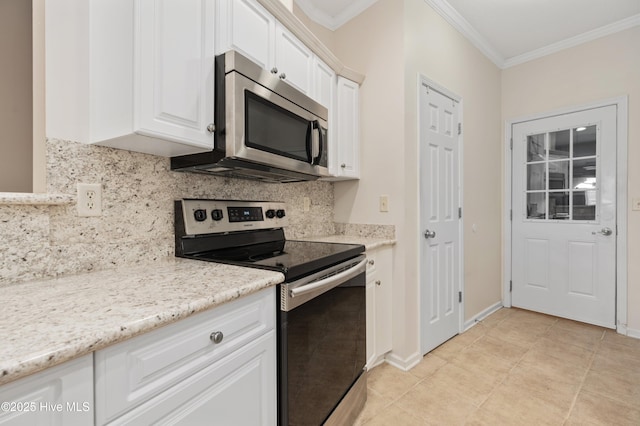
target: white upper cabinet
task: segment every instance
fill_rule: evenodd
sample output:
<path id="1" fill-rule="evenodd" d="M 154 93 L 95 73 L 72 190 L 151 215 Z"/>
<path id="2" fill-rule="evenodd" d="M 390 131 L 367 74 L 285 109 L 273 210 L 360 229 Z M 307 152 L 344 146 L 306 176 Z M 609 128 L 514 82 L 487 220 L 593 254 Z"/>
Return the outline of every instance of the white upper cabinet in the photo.
<path id="1" fill-rule="evenodd" d="M 213 122 L 214 0 L 47 0 L 46 5 L 46 133 L 47 137 L 92 143 L 159 155 L 170 156 L 206 151 L 213 149 L 213 136 L 206 129 Z"/>
<path id="2" fill-rule="evenodd" d="M 331 68 L 318 58 L 315 58 L 313 64 L 313 89 L 311 95 L 317 102 L 329 109 L 330 115 L 329 119 L 330 125 L 333 118 L 331 113 L 334 107 L 336 91 L 336 74 Z"/>
<path id="3" fill-rule="evenodd" d="M 213 0 L 137 0 L 137 24 L 134 38 L 136 42 L 135 50 L 134 79 L 135 94 L 134 129 L 139 134 L 182 142 L 193 146 L 212 149 L 213 136 L 206 128 L 213 123 L 214 111 L 214 53 Z"/>
<path id="4" fill-rule="evenodd" d="M 330 138 L 330 173 L 340 179 L 359 179 L 359 84 L 340 76 L 337 79 L 337 97 L 334 114 L 335 119 Z"/>
<path id="5" fill-rule="evenodd" d="M 275 18 L 254 0 L 218 0 L 216 14 L 218 18 L 216 28 L 216 54 L 221 54 L 229 50 L 236 50 L 264 68 L 269 70 L 275 58 Z"/>
<path id="6" fill-rule="evenodd" d="M 256 0 L 221 0 L 218 2 L 217 41 L 216 53 L 220 54 L 232 49 L 239 52 L 279 77 L 305 94 L 311 95 L 313 76 L 313 62 L 315 56 L 311 50 L 281 24 L 265 9 Z"/>
<path id="7" fill-rule="evenodd" d="M 311 96 L 313 74 L 312 76 L 314 56 L 310 49 L 309 49 L 283 26 L 279 22 L 276 26 L 276 33 L 275 40 L 276 44 L 274 66 L 270 71 L 276 73 L 280 79 L 290 84 L 307 95 Z"/>

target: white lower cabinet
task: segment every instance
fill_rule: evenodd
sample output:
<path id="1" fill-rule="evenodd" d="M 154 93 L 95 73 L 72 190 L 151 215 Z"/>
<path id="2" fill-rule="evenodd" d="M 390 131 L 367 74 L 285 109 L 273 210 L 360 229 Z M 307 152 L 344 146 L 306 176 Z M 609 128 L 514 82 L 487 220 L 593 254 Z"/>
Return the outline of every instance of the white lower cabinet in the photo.
<path id="1" fill-rule="evenodd" d="M 276 379 L 275 288 L 270 288 L 133 339 L 96 352 L 95 356 L 96 420 L 97 425 L 112 424 L 144 425 L 153 423 L 172 424 L 197 424 L 272 425 L 276 424 Z"/>
<path id="2" fill-rule="evenodd" d="M 121 416 L 108 424 L 115 425 L 182 424 L 193 425 L 217 424 L 222 425 L 275 425 L 276 421 L 275 388 L 276 384 L 274 372 L 275 358 L 275 331 L 272 330 L 251 343 L 227 356 L 220 361 L 212 364 L 166 391 Z"/>
<path id="3" fill-rule="evenodd" d="M 385 356 L 392 348 L 392 313 L 391 309 L 392 297 L 392 263 L 393 249 L 389 247 L 383 247 L 367 252 L 367 269 L 366 300 L 367 344 L 367 367 L 371 368 L 382 362 Z"/>
<path id="4" fill-rule="evenodd" d="M 0 401 L 2 405 L 0 412 L 0 425 L 4 426 L 45 425 L 84 426 L 93 424 L 94 413 L 93 382 L 93 357 L 91 353 L 82 357 L 0 387 Z"/>

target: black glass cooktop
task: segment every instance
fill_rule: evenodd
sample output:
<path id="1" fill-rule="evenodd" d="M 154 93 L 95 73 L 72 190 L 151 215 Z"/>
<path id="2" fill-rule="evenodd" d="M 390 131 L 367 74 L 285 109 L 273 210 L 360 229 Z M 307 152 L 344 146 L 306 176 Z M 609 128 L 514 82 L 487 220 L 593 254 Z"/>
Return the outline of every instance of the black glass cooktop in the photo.
<path id="1" fill-rule="evenodd" d="M 244 246 L 227 248 L 202 252 L 188 256 L 190 258 L 272 270 L 284 273 L 287 281 L 291 281 L 308 274 L 347 260 L 364 252 L 364 246 L 360 245 L 331 243 L 282 240 Z"/>

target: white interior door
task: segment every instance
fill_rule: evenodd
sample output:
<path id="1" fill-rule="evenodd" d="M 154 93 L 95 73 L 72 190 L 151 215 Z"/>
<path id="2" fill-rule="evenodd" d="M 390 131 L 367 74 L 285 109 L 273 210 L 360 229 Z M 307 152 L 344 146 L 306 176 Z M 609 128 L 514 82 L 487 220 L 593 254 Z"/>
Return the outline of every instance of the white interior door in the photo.
<path id="1" fill-rule="evenodd" d="M 423 354 L 430 351 L 458 333 L 460 326 L 460 273 L 459 186 L 459 103 L 434 90 L 422 85 L 420 89 L 420 171 L 421 241 L 420 264 L 421 306 L 421 348 Z"/>
<path id="2" fill-rule="evenodd" d="M 512 129 L 513 140 L 512 231 L 512 305 L 523 308 L 615 329 L 616 260 L 616 106 L 608 106 L 515 124 Z"/>

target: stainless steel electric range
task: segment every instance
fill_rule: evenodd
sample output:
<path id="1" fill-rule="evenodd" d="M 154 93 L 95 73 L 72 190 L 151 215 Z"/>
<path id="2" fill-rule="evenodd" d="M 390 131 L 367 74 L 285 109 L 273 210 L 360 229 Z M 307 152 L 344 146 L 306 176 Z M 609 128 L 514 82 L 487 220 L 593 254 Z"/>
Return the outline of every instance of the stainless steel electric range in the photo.
<path id="1" fill-rule="evenodd" d="M 284 228 L 288 223 L 285 203 L 276 202 L 185 199 L 175 201 L 176 256 L 194 259 L 279 271 L 285 275 L 285 282 L 278 286 L 277 310 L 278 330 L 278 425 L 351 424 L 366 402 L 366 376 L 365 363 L 366 353 L 365 262 L 364 246 L 356 245 L 285 240 Z"/>

